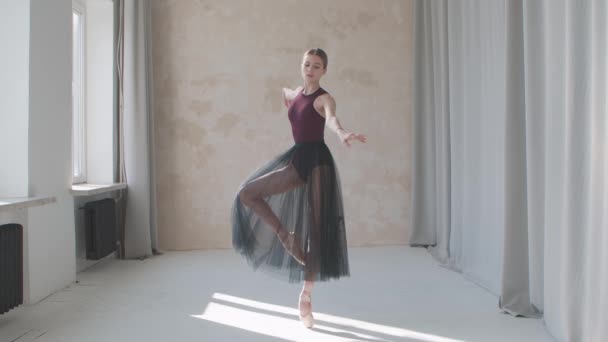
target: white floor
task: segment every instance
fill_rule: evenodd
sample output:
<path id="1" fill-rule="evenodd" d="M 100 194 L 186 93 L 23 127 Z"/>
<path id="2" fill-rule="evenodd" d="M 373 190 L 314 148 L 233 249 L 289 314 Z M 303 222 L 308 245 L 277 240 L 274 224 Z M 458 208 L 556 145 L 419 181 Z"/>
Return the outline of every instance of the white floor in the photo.
<path id="1" fill-rule="evenodd" d="M 229 250 L 173 252 L 142 261 L 124 261 L 110 260 L 79 274 L 78 282 L 35 305 L 20 307 L 0 316 L 0 342 L 17 342 L 174 341 L 421 341 L 438 342 L 467 341 L 535 341 L 552 341 L 541 320 L 516 318 L 500 313 L 497 298 L 455 273 L 438 266 L 429 254 L 421 248 L 395 247 L 350 248 L 351 278 L 317 285 L 313 293 L 313 306 L 317 325 L 311 330 L 306 329 L 298 322 L 296 308 L 299 286 L 280 282 L 264 274 L 251 271 L 243 259 Z"/>

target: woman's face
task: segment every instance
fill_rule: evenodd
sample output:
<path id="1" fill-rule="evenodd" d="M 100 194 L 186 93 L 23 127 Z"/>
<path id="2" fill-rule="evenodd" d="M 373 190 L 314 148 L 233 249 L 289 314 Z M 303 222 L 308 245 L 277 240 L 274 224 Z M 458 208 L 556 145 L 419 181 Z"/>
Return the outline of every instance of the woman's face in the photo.
<path id="1" fill-rule="evenodd" d="M 316 55 L 305 55 L 303 59 L 301 70 L 303 79 L 307 82 L 312 83 L 317 83 L 325 73 L 326 70 L 320 57 Z"/>

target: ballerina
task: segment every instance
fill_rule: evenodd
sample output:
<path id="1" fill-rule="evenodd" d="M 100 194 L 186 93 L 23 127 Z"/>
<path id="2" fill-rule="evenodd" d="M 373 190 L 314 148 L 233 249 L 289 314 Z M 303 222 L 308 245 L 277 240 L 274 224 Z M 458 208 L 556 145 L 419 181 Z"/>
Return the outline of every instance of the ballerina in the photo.
<path id="1" fill-rule="evenodd" d="M 333 97 L 320 86 L 320 81 L 327 71 L 328 55 L 321 49 L 309 49 L 303 56 L 301 71 L 304 85 L 294 90 L 283 88 L 283 98 L 291 125 L 295 144 L 251 175 L 240 188 L 232 209 L 233 248 L 244 256 L 254 268 L 267 270 L 292 282 L 305 282 L 299 297 L 300 319 L 308 329 L 314 325 L 311 301 L 311 294 L 314 282 L 340 278 L 349 275 L 347 246 L 340 180 L 333 158 L 324 140 L 324 128 L 328 126 L 345 146 L 350 147 L 353 141 L 365 143 L 367 139 L 365 135 L 345 131 L 336 115 L 336 103 Z"/>

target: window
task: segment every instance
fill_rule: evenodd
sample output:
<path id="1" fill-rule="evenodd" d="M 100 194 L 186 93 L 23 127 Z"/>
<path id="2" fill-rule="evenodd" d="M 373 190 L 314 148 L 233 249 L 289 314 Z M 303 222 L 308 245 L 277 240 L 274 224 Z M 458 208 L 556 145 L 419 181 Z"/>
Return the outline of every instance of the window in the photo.
<path id="1" fill-rule="evenodd" d="M 85 13 L 84 6 L 76 2 L 73 2 L 73 58 L 72 99 L 73 105 L 72 110 L 73 123 L 72 148 L 73 183 L 81 183 L 86 182 L 86 157 L 85 134 L 86 130 L 85 121 L 85 57 Z"/>

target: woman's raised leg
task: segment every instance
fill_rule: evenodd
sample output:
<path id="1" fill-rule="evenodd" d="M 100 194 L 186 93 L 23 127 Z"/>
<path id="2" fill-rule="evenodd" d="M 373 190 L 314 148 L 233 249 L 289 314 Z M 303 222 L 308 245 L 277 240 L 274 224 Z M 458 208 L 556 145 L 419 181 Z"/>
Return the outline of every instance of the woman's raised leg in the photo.
<path id="1" fill-rule="evenodd" d="M 289 234 L 264 198 L 274 194 L 283 193 L 304 185 L 304 183 L 291 163 L 283 168 L 259 177 L 244 185 L 239 192 L 239 197 L 242 203 L 253 211 L 266 223 L 272 228 L 285 248 L 300 264 L 304 265 L 304 253 L 295 239 L 293 234 Z"/>

